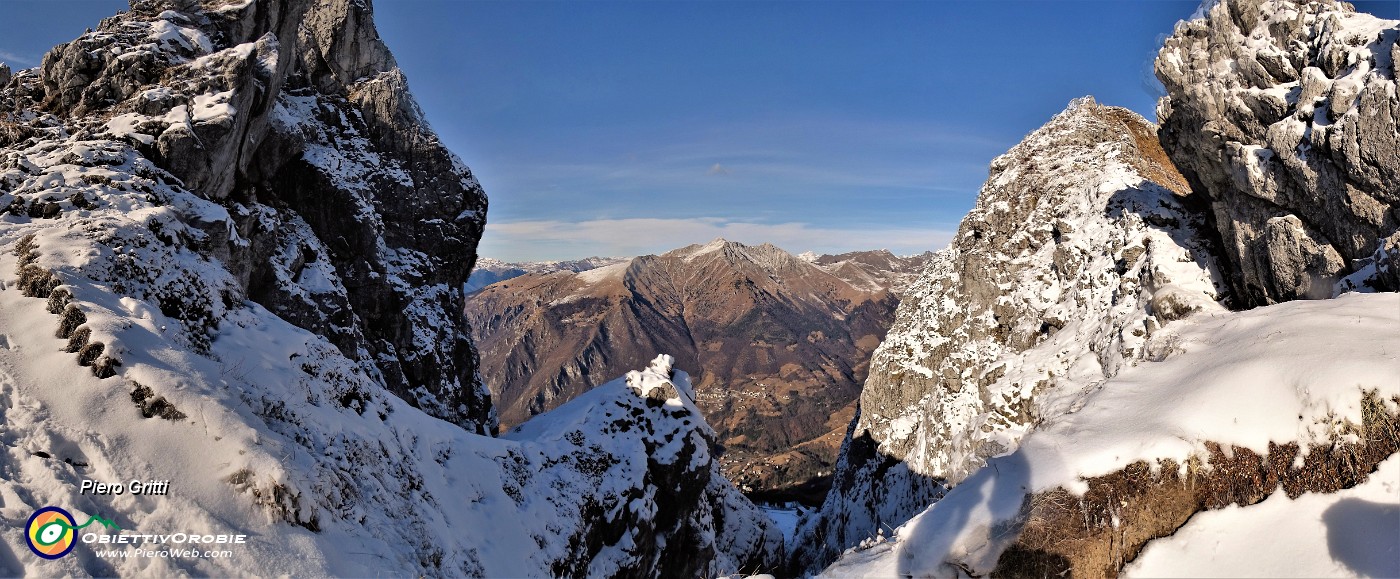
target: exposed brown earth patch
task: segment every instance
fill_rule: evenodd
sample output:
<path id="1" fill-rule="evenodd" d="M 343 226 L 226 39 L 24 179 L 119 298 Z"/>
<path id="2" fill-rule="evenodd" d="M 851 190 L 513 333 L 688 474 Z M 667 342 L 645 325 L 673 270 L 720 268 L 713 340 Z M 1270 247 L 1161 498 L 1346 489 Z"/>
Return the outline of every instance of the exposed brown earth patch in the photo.
<path id="1" fill-rule="evenodd" d="M 1122 109 L 1106 107 L 1100 107 L 1094 111 L 1100 117 L 1120 124 L 1135 143 L 1138 154 L 1129 158 L 1129 164 L 1148 180 L 1163 186 L 1179 195 L 1185 196 L 1191 193 L 1189 183 L 1173 163 L 1160 144 L 1155 126 L 1146 126 L 1131 113 Z"/>

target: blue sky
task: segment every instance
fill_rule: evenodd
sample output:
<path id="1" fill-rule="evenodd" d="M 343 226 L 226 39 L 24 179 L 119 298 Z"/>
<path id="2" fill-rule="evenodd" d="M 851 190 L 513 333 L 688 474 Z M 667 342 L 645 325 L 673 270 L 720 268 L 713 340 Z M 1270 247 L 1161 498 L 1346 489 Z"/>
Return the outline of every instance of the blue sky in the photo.
<path id="1" fill-rule="evenodd" d="M 903 254 L 940 248 L 973 202 L 990 161 L 1077 97 L 1090 93 L 1103 103 L 1127 106 L 1151 118 L 1158 87 L 1151 76 L 1151 58 L 1164 34 L 1196 8 L 1197 1 L 1040 1 L 611 2 L 378 0 L 377 22 L 433 126 L 479 176 L 492 201 L 480 254 L 514 261 L 653 253 L 720 236 L 747 242 L 772 242 L 794 252 L 887 248 Z M 48 46 L 72 38 L 126 2 L 4 0 L 0 34 L 0 59 L 21 66 L 35 65 Z M 1362 3 L 1358 7 L 1394 19 L 1397 2 Z"/>

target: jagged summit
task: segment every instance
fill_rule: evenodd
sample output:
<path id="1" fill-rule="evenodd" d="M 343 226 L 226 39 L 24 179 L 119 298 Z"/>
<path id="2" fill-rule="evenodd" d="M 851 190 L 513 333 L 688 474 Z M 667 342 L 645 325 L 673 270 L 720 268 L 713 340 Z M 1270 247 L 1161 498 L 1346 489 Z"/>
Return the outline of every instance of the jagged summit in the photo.
<path id="1" fill-rule="evenodd" d="M 779 272 L 791 272 L 806 271 L 801 266 L 803 260 L 770 243 L 755 245 L 749 245 L 720 238 L 705 244 L 693 244 L 661 255 L 683 259 L 688 262 L 704 259 L 720 259 L 732 264 L 745 262 L 754 264 L 764 269 Z"/>
<path id="2" fill-rule="evenodd" d="M 0 95 L 0 113 L 8 122 L 0 144 L 20 153 L 3 164 L 12 214 L 104 222 L 108 230 L 125 231 L 134 212 L 122 201 L 153 189 L 151 184 L 107 176 L 123 193 L 113 198 L 96 173 L 126 157 L 159 169 L 140 176 L 196 199 L 178 204 L 200 250 L 227 266 L 232 284 L 201 292 L 235 305 L 247 298 L 328 339 L 398 395 L 435 415 L 486 433 L 494 427 L 489 398 L 475 377 L 475 352 L 461 328 L 460 291 L 484 223 L 486 198 L 471 172 L 441 144 L 422 117 L 399 70 L 373 28 L 368 2 L 211 2 L 140 0 L 82 37 L 50 50 L 39 67 L 18 73 Z M 216 320 L 226 306 L 203 299 L 166 312 L 186 322 Z M 158 284 L 139 294 L 171 304 L 184 300 Z M 88 274 L 127 266 L 98 258 L 80 266 Z M 160 245 L 179 252 L 187 237 L 176 234 Z M 192 275 L 185 283 L 212 284 L 208 275 Z M 170 202 L 158 195 L 137 202 L 159 205 Z M 51 186 L 60 174 L 68 187 Z"/>
<path id="3" fill-rule="evenodd" d="M 745 247 L 737 242 L 732 242 L 721 237 L 717 237 L 713 240 L 704 244 L 693 244 L 668 252 L 677 256 L 684 257 L 693 257 L 719 251 L 730 250 Z"/>
<path id="4" fill-rule="evenodd" d="M 1167 301 L 1189 311 L 1211 306 L 1220 296 L 1209 245 L 1197 234 L 1205 219 L 1183 205 L 1180 177 L 1169 170 L 1151 123 L 1127 109 L 1103 106 L 1088 98 L 1078 100 L 992 163 L 989 177 L 973 210 L 965 217 L 950 248 L 939 253 L 912 290 L 909 311 L 918 315 L 898 327 L 874 357 L 881 370 L 869 385 L 860 428 L 871 428 L 889 454 L 904 459 L 919 427 L 909 430 L 888 422 L 931 392 L 969 393 L 1003 383 L 1010 388 L 1005 399 L 986 409 L 1014 424 L 1033 417 L 1036 411 L 1022 403 L 1063 377 L 1085 372 L 1111 377 L 1124 362 L 1140 356 L 1143 339 L 1178 313 L 1165 313 Z M 1094 344 L 1092 350 L 1062 354 L 1040 377 L 993 373 L 999 357 L 1046 344 Z M 1014 440 L 999 440 L 1001 428 L 993 428 L 986 438 L 989 447 L 970 456 L 934 459 L 923 452 L 909 462 L 924 473 L 956 479 L 978 465 L 980 458 L 997 454 L 1014 445 Z M 984 437 L 975 433 L 963 438 L 947 417 L 931 418 L 940 434 L 970 442 Z M 969 419 L 968 408 L 961 399 L 947 408 Z M 897 399 L 882 398 L 881 392 L 900 392 Z"/>
<path id="5" fill-rule="evenodd" d="M 917 513 L 952 485 L 980 469 L 988 458 L 1010 452 L 1039 421 L 1066 412 L 1074 394 L 1144 356 L 1145 341 L 1164 325 L 1197 312 L 1221 309 L 1210 246 L 1198 234 L 1206 219 L 1185 205 L 1179 176 L 1168 170 L 1152 124 L 1133 112 L 1082 98 L 1071 102 L 1066 109 L 995 160 L 973 210 L 965 217 L 949 247 L 934 254 L 901 303 L 894 326 L 872 358 L 872 369 L 861 395 L 861 411 L 848 436 L 835 478 L 833 490 L 819 516 L 807 522 L 795 556 L 808 563 L 826 561 L 886 525 L 895 526 Z"/>

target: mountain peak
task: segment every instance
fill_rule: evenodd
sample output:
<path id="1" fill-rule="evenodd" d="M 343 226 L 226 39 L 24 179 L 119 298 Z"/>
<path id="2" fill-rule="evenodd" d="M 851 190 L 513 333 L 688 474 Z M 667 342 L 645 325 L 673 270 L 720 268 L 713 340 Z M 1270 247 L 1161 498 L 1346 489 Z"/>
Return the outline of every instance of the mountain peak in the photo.
<path id="1" fill-rule="evenodd" d="M 747 245 L 719 237 L 704 245 L 693 245 L 662 254 L 669 257 L 678 257 L 689 263 L 701 258 L 714 259 L 721 259 L 730 264 L 750 263 L 770 273 L 797 271 L 815 266 L 770 243 L 764 243 L 757 245 Z"/>
<path id="2" fill-rule="evenodd" d="M 669 252 L 663 255 L 670 255 L 683 256 L 688 260 L 704 255 L 729 249 L 746 247 L 743 244 L 731 241 L 721 237 L 717 237 L 706 244 L 694 244 Z"/>
<path id="3" fill-rule="evenodd" d="M 487 287 L 469 297 L 466 308 L 481 352 L 484 381 L 493 386 L 504 423 L 516 425 L 564 404 L 660 352 L 674 354 L 676 367 L 699 370 L 694 399 L 724 444 L 723 470 L 735 481 L 759 492 L 793 493 L 810 498 L 821 486 L 803 486 L 821 480 L 831 468 L 840 438 L 850 420 L 867 359 L 888 326 L 898 297 L 880 282 L 904 274 L 856 263 L 837 271 L 802 260 L 771 244 L 747 245 L 721 238 L 578 273 L 531 274 Z"/>

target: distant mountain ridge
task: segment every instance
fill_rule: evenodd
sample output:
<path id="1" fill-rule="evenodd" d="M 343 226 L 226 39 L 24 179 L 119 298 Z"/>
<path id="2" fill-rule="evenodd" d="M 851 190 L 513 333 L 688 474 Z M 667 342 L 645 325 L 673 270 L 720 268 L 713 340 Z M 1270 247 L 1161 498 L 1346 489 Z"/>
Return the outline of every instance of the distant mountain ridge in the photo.
<path id="1" fill-rule="evenodd" d="M 484 257 L 479 258 L 464 287 L 466 293 L 474 292 L 494 283 L 531 273 L 547 273 L 557 271 L 581 272 L 628 260 L 628 258 L 614 257 L 600 257 L 594 256 L 575 260 L 542 261 L 536 262 L 505 262 L 501 260 Z"/>
<path id="2" fill-rule="evenodd" d="M 930 251 L 907 256 L 898 256 L 886 249 L 820 255 L 810 250 L 794 257 L 811 263 L 848 282 L 875 291 L 887 289 L 899 291 L 911 284 L 917 276 L 923 264 L 934 254 Z M 524 275 L 565 271 L 578 273 L 627 261 L 632 258 L 591 256 L 582 259 L 523 262 L 509 262 L 488 257 L 479 257 L 465 287 L 466 292 L 476 292 L 489 285 Z"/>
<path id="3" fill-rule="evenodd" d="M 874 290 L 885 289 L 901 293 L 917 278 L 923 266 L 933 256 L 933 252 L 929 251 L 909 256 L 898 256 L 885 249 L 870 251 L 859 251 L 833 255 L 822 255 L 813 257 L 812 263 L 854 285 Z"/>
<path id="4" fill-rule="evenodd" d="M 680 367 L 694 368 L 697 400 L 725 447 L 724 471 L 743 487 L 769 490 L 802 485 L 828 475 L 842 434 L 851 417 L 870 353 L 883 337 L 899 299 L 886 285 L 901 285 L 922 266 L 923 256 L 900 258 L 884 250 L 802 259 L 768 243 L 754 246 L 718 239 L 706 244 L 694 244 L 659 255 L 643 256 L 577 272 L 549 265 L 486 287 L 468 298 L 467 313 L 482 354 L 483 378 L 493 391 L 504 422 L 511 426 L 564 403 L 660 350 L 674 354 Z"/>

